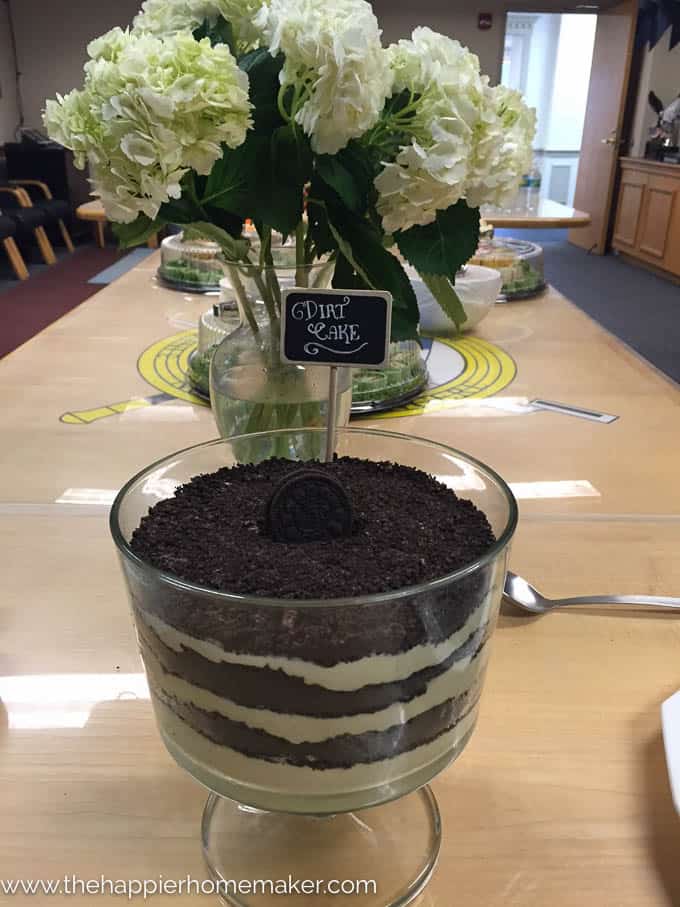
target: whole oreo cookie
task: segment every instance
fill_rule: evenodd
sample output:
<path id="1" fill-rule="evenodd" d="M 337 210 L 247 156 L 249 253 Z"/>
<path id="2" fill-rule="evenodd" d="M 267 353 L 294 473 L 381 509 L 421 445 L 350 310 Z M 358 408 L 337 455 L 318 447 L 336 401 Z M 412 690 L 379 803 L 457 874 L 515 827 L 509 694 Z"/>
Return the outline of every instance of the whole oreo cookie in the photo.
<path id="1" fill-rule="evenodd" d="M 290 543 L 301 543 L 326 540 L 348 536 L 352 531 L 353 514 L 351 501 L 345 489 L 338 480 L 318 470 L 303 468 L 281 482 L 272 493 L 266 508 L 265 524 L 269 535 L 276 541 Z"/>

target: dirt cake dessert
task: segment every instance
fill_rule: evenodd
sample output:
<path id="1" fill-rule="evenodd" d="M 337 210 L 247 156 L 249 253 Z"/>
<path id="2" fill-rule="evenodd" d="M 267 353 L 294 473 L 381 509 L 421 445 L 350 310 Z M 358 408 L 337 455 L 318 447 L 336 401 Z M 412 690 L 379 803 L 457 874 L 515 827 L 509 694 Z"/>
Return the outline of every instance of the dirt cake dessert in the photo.
<path id="1" fill-rule="evenodd" d="M 329 464 L 313 463 L 314 471 L 338 483 L 351 502 L 351 525 L 346 536 L 296 543 L 273 539 L 269 507 L 275 491 L 301 471 L 301 464 L 279 459 L 228 468 L 195 477 L 149 511 L 132 535 L 130 547 L 140 560 L 184 582 L 130 586 L 140 645 L 160 726 L 171 752 L 203 782 L 228 795 L 259 806 L 277 808 L 265 791 L 279 796 L 283 808 L 294 810 L 296 798 L 355 793 L 365 806 L 425 782 L 462 748 L 473 727 L 504 566 L 497 559 L 451 582 L 442 578 L 477 561 L 496 541 L 485 515 L 440 482 L 411 467 L 344 457 Z M 208 589 L 231 594 L 234 598 L 215 596 Z M 201 595 L 184 584 L 204 587 Z"/>

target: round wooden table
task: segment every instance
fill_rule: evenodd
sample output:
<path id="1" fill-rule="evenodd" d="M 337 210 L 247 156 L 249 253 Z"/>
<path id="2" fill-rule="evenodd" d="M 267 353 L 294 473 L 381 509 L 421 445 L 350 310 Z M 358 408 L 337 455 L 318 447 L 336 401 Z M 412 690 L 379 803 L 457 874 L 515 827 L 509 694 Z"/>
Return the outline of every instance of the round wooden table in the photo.
<path id="1" fill-rule="evenodd" d="M 589 214 L 569 206 L 547 199 L 540 199 L 528 205 L 518 201 L 502 209 L 492 208 L 482 208 L 481 213 L 485 220 L 496 228 L 542 228 L 546 229 L 559 228 L 570 228 L 586 226 L 592 221 Z"/>
<path id="2" fill-rule="evenodd" d="M 106 244 L 105 239 L 105 230 L 108 220 L 103 206 L 99 200 L 97 199 L 84 203 L 76 209 L 76 217 L 84 221 L 92 222 L 94 227 L 96 241 L 100 248 L 104 248 Z M 147 241 L 148 248 L 158 248 L 158 239 L 157 234 L 153 234 Z"/>
<path id="3" fill-rule="evenodd" d="M 0 388 L 4 415 L 0 496 L 3 572 L 0 708 L 0 879 L 164 879 L 206 878 L 198 834 L 206 792 L 170 759 L 156 729 L 107 518 L 110 503 L 120 486 L 139 469 L 168 453 L 216 436 L 211 410 L 175 393 L 162 393 L 141 376 L 171 382 L 207 299 L 162 288 L 154 279 L 159 256 L 153 255 L 0 362 Z M 418 907 L 501 907 L 664 907 L 680 903 L 680 823 L 671 803 L 661 734 L 660 703 L 680 686 L 678 617 L 673 615 L 575 610 L 534 618 L 504 609 L 495 636 L 478 726 L 463 756 L 433 782 L 445 826 L 440 863 Z M 415 414 L 363 423 L 449 443 L 487 462 L 512 483 L 521 511 L 510 566 L 550 595 L 623 592 L 680 594 L 680 484 L 677 479 L 680 390 L 553 290 L 540 299 L 496 307 L 467 342 L 474 360 L 504 362 L 506 379 L 492 396 L 436 395 Z M 619 416 L 609 424 L 531 406 L 536 397 Z M 154 897 L 162 907 L 197 904 L 196 895 Z M 367 860 L 391 860 L 367 847 Z"/>
<path id="4" fill-rule="evenodd" d="M 482 215 L 486 221 L 495 227 L 538 228 L 557 228 L 587 226 L 591 220 L 589 214 L 548 199 L 541 199 L 534 204 L 529 206 L 518 203 L 503 209 L 482 209 Z M 104 230 L 108 220 L 100 200 L 93 200 L 79 206 L 76 210 L 76 215 L 79 219 L 94 223 L 96 238 L 99 246 L 103 248 L 105 244 Z M 148 240 L 149 247 L 156 248 L 158 244 L 157 236 L 155 235 Z"/>

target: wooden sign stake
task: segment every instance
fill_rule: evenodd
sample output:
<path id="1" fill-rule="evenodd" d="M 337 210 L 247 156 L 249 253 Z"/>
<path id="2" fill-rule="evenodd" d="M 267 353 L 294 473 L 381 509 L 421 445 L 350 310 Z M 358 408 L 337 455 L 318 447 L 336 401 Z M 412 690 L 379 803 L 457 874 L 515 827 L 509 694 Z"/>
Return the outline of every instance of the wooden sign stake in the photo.
<path id="1" fill-rule="evenodd" d="M 338 382 L 338 366 L 332 364 L 329 369 L 329 392 L 327 415 L 326 453 L 325 458 L 326 462 L 332 462 L 335 453 L 336 433 L 337 390 Z"/>

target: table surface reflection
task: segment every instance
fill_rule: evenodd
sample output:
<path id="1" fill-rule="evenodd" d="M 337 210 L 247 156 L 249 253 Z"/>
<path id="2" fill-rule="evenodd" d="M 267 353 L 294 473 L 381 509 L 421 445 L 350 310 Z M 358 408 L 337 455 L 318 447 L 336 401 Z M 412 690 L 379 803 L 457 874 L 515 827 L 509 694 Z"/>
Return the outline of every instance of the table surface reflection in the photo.
<path id="1" fill-rule="evenodd" d="M 155 282 L 156 254 L 1 362 L 0 379 L 4 419 L 0 479 L 0 524 L 4 594 L 0 603 L 0 776 L 1 780 L 0 879 L 64 877 L 142 879 L 204 877 L 198 827 L 206 794 L 165 753 L 154 724 L 106 516 L 112 495 L 133 472 L 169 452 L 216 436 L 210 410 L 181 399 L 160 398 L 136 369 L 140 352 L 163 338 L 192 329 L 212 299 L 173 292 Z M 419 904 L 433 907 L 474 904 L 531 907 L 653 907 L 680 902 L 680 825 L 671 804 L 661 738 L 659 705 L 680 686 L 678 618 L 658 614 L 567 612 L 536 619 L 502 613 L 476 732 L 462 758 L 434 782 L 445 826 L 440 866 Z M 514 485 L 522 511 L 510 565 L 549 594 L 611 591 L 680 594 L 680 483 L 677 478 L 680 396 L 678 389 L 554 291 L 538 299 L 495 307 L 476 335 L 504 350 L 517 365 L 516 378 L 494 397 L 445 401 L 416 416 L 360 422 L 440 440 L 489 463 Z M 537 398 L 617 415 L 609 425 L 526 405 Z M 59 416 L 108 408 L 110 412 L 88 422 Z M 154 904 L 192 903 L 192 897 L 157 896 Z"/>

